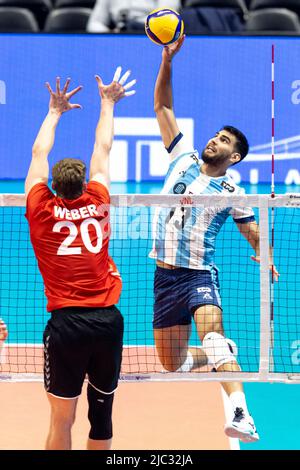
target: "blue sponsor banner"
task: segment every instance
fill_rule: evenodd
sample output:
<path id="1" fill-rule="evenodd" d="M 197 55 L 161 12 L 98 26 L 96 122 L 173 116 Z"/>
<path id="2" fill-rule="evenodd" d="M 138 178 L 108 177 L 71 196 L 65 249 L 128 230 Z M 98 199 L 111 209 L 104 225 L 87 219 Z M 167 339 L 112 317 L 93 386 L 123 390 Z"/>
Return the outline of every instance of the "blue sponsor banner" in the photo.
<path id="1" fill-rule="evenodd" d="M 118 64 L 132 71 L 132 77 L 137 78 L 136 95 L 125 99 L 116 106 L 116 135 L 111 157 L 111 169 L 112 181 L 118 182 L 137 181 L 162 181 L 169 162 L 161 142 L 159 131 L 153 111 L 153 92 L 161 55 L 161 48 L 142 36 L 90 35 L 1 35 L 0 40 L 1 67 L 0 76 L 0 104 L 1 126 L 0 179 L 17 179 L 25 177 L 30 162 L 32 145 L 47 110 L 49 97 L 44 85 L 47 80 L 54 86 L 56 76 L 60 76 L 62 81 L 71 76 L 73 87 L 82 84 L 84 88 L 73 100 L 83 105 L 83 110 L 75 110 L 63 116 L 57 129 L 55 145 L 50 157 L 50 164 L 64 157 L 78 157 L 88 163 L 93 148 L 95 128 L 99 114 L 99 99 L 94 74 L 99 74 L 105 83 L 109 83 Z M 232 169 L 232 174 L 237 182 L 257 184 L 271 181 L 271 46 L 275 43 L 275 116 L 276 183 L 300 184 L 300 38 L 232 37 L 189 37 L 174 61 L 173 83 L 175 111 L 181 130 L 193 140 L 195 146 L 200 152 L 210 138 L 225 124 L 231 124 L 241 129 L 249 139 L 251 150 L 246 160 Z"/>

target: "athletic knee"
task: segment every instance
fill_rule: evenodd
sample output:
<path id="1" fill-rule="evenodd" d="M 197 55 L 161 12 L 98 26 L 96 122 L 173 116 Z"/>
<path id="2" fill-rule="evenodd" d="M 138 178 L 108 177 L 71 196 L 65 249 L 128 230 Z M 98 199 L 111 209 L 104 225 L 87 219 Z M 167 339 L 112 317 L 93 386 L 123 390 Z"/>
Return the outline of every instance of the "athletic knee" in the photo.
<path id="1" fill-rule="evenodd" d="M 180 366 L 181 365 L 180 362 L 171 362 L 173 363 L 166 362 L 162 362 L 162 364 L 165 370 L 169 372 L 175 372 Z"/>
<path id="2" fill-rule="evenodd" d="M 105 394 L 97 390 L 92 386 L 88 384 L 87 394 L 89 407 L 88 416 L 91 428 L 90 429 L 89 438 L 93 440 L 106 440 L 111 439 L 112 435 L 112 407 L 113 403 L 114 393 L 109 394 Z"/>
<path id="3" fill-rule="evenodd" d="M 58 410 L 53 410 L 52 408 L 51 417 L 51 421 L 53 426 L 62 428 L 67 429 L 71 429 L 75 421 L 75 413 L 68 414 Z"/>
<path id="4" fill-rule="evenodd" d="M 172 358 L 160 357 L 160 361 L 164 369 L 169 372 L 174 372 L 180 367 L 181 363 L 180 359 L 178 358 Z"/>
<path id="5" fill-rule="evenodd" d="M 163 359 L 162 364 L 167 371 L 170 372 L 187 372 L 191 370 L 193 366 L 193 356 L 189 351 L 185 351 L 184 353 L 172 358 L 168 358 L 168 360 L 164 360 Z"/>
<path id="6" fill-rule="evenodd" d="M 209 333 L 213 332 L 218 334 L 224 336 L 224 331 L 222 321 L 220 321 L 206 322 L 204 319 L 204 324 L 200 324 L 198 321 L 197 327 L 200 339 L 203 342 L 204 337 L 208 335 Z"/>
<path id="7" fill-rule="evenodd" d="M 206 330 L 204 336 L 204 337 L 213 332 L 218 334 L 224 336 L 224 332 L 222 322 L 215 322 L 207 326 L 211 327 L 207 329 Z"/>
<path id="8" fill-rule="evenodd" d="M 234 362 L 237 363 L 237 347 L 234 341 L 224 337 L 223 335 L 214 331 L 206 334 L 202 342 L 204 350 L 209 360 L 217 369 L 225 364 Z"/>

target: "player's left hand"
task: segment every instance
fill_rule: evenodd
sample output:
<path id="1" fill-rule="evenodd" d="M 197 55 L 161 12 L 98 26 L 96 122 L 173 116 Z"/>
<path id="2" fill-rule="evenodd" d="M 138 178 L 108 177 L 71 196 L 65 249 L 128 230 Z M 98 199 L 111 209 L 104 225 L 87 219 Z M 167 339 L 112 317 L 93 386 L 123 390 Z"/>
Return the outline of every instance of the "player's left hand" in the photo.
<path id="1" fill-rule="evenodd" d="M 172 61 L 173 57 L 179 52 L 183 44 L 185 39 L 185 35 L 182 35 L 177 41 L 166 46 L 164 46 L 162 53 L 163 60 Z"/>
<path id="2" fill-rule="evenodd" d="M 275 266 L 275 264 L 274 266 L 270 260 L 269 263 L 269 268 L 273 276 L 275 281 L 278 282 L 280 274 L 278 272 Z M 256 261 L 254 262 L 260 263 L 260 256 L 251 256 L 251 260 Z"/>
<path id="3" fill-rule="evenodd" d="M 136 92 L 135 90 L 127 91 L 136 83 L 136 79 L 132 80 L 126 84 L 126 82 L 132 72 L 129 70 L 125 72 L 123 76 L 121 76 L 122 69 L 119 65 L 116 70 L 114 75 L 113 80 L 109 85 L 104 85 L 101 78 L 97 74 L 95 77 L 97 82 L 100 95 L 102 99 L 112 101 L 110 102 L 117 103 L 121 99 L 135 94 Z"/>

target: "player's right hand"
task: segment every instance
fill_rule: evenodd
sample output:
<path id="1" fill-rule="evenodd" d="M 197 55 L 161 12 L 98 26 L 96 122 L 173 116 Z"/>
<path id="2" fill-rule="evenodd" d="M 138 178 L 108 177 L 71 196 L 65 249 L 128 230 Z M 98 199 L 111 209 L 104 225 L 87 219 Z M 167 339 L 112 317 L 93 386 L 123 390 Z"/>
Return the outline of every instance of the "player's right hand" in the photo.
<path id="1" fill-rule="evenodd" d="M 185 39 L 185 35 L 183 35 L 175 42 L 169 45 L 163 47 L 162 58 L 166 60 L 171 61 L 174 56 L 179 52 L 182 46 Z"/>
<path id="2" fill-rule="evenodd" d="M 279 273 L 277 270 L 276 266 L 273 263 L 271 259 L 269 259 L 269 268 L 271 272 L 271 274 L 274 278 L 275 282 L 278 282 L 280 274 Z M 260 256 L 251 256 L 251 260 L 256 261 L 254 262 L 260 263 Z"/>

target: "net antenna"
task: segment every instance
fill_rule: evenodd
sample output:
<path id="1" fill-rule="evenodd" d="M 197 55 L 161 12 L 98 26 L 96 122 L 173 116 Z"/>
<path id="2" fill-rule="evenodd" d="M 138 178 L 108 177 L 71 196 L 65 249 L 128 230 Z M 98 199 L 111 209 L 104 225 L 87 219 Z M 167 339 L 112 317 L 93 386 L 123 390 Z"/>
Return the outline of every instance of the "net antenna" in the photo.
<path id="1" fill-rule="evenodd" d="M 271 274 L 270 301 L 270 366 L 270 372 L 274 372 L 274 260 L 273 256 L 274 250 L 274 236 L 275 214 L 275 209 L 273 205 L 271 208 L 271 248 L 272 256 L 271 261 L 272 265 Z M 271 148 L 272 154 L 271 177 L 271 197 L 275 199 L 275 46 L 276 45 L 272 44 L 272 75 L 271 73 L 272 81 L 272 123 Z"/>

